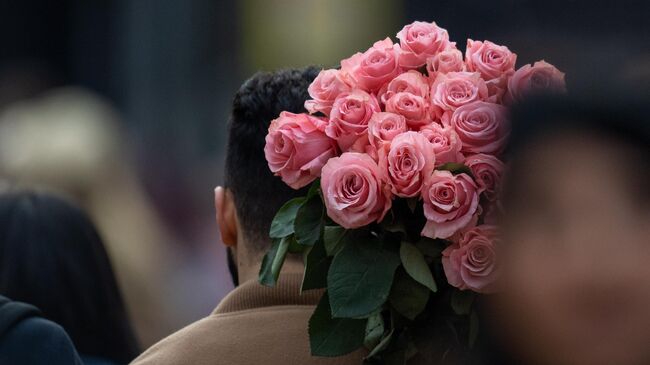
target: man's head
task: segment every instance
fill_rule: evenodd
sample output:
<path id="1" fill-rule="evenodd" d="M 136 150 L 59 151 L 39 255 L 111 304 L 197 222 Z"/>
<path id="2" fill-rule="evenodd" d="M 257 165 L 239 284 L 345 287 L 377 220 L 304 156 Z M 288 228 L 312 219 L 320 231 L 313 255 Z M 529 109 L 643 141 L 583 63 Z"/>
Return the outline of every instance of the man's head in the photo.
<path id="1" fill-rule="evenodd" d="M 279 116 L 280 112 L 287 111 L 296 113 L 305 112 L 304 103 L 309 97 L 307 89 L 320 70 L 312 66 L 302 69 L 289 69 L 269 73 L 260 71 L 244 83 L 235 95 L 229 125 L 225 169 L 225 189 L 217 188 L 215 194 L 217 217 L 223 242 L 236 253 L 238 266 L 246 265 L 257 266 L 270 243 L 268 235 L 270 224 L 275 214 L 282 204 L 293 197 L 305 193 L 290 188 L 270 172 L 264 154 L 265 138 L 270 122 Z"/>

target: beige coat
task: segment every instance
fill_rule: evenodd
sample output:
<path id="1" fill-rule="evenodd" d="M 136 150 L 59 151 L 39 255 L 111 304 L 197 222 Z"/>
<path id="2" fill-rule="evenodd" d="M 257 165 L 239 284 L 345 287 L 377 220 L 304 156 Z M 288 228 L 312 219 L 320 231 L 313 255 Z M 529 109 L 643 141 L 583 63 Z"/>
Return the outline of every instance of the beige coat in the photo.
<path id="1" fill-rule="evenodd" d="M 135 360 L 132 365 L 177 365 L 181 364 L 204 365 L 315 364 L 340 364 L 361 365 L 365 352 L 360 350 L 348 356 L 336 358 L 326 358 L 312 357 L 309 350 L 308 321 L 322 293 L 318 291 L 310 291 L 300 295 L 301 275 L 284 275 L 275 288 L 264 287 L 254 281 L 244 283 L 231 292 L 219 305 L 211 315 L 169 336 L 153 346 Z"/>

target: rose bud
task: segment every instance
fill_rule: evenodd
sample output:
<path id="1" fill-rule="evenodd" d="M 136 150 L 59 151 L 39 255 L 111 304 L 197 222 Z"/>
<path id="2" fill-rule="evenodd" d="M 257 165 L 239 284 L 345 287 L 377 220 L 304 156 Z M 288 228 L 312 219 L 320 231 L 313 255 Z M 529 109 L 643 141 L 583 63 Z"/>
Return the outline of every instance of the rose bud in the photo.
<path id="1" fill-rule="evenodd" d="M 444 250 L 442 260 L 443 268 L 449 284 L 462 290 L 471 290 L 480 293 L 490 293 L 497 276 L 497 255 L 496 250 L 498 242 L 498 233 L 495 226 L 485 225 L 481 225 L 464 232 L 460 235 L 460 239 L 453 243 Z"/>
<path id="2" fill-rule="evenodd" d="M 392 193 L 400 197 L 414 197 L 419 195 L 425 181 L 433 172 L 435 164 L 435 158 L 433 146 L 424 135 L 412 131 L 408 131 L 395 137 L 391 142 L 387 155 L 384 156 L 380 154 L 380 164 L 387 172 L 389 182 L 391 186 Z"/>
<path id="3" fill-rule="evenodd" d="M 445 50 L 427 59 L 426 67 L 430 79 L 435 80 L 437 73 L 445 73 L 466 71 L 466 66 L 463 60 L 463 56 L 460 50 L 454 48 Z"/>
<path id="4" fill-rule="evenodd" d="M 373 114 L 381 111 L 379 104 L 375 96 L 358 89 L 356 89 L 351 92 L 342 94 L 334 101 L 330 115 L 328 124 L 325 130 L 326 135 L 336 140 L 343 151 L 346 151 L 352 147 L 359 138 L 367 137 L 367 133 L 368 123 Z"/>
<path id="5" fill-rule="evenodd" d="M 350 229 L 358 228 L 374 222 L 380 222 L 391 207 L 391 200 L 390 189 L 386 183 L 386 177 L 377 164 L 371 157 L 365 154 L 348 152 L 329 160 L 322 169 L 321 186 L 328 216 L 335 222 L 345 228 Z"/>
<path id="6" fill-rule="evenodd" d="M 463 163 L 470 168 L 477 184 L 484 195 L 489 201 L 494 201 L 497 199 L 501 177 L 504 169 L 504 164 L 497 158 L 495 156 L 483 154 L 475 154 L 477 155 L 468 156 Z"/>
<path id="7" fill-rule="evenodd" d="M 329 69 L 327 70 L 322 70 L 310 85 L 308 89 L 309 94 L 312 99 L 305 102 L 305 108 L 312 114 L 319 112 L 329 116 L 333 104 L 335 100 L 340 94 L 350 92 L 351 88 L 343 79 L 339 70 L 333 69 Z"/>
<path id="8" fill-rule="evenodd" d="M 405 68 L 410 69 L 414 69 L 425 65 L 427 59 L 446 49 L 455 48 L 455 43 L 450 42 L 448 32 L 444 29 L 437 26 L 434 22 L 429 23 L 418 21 L 404 27 L 396 36 L 400 41 L 401 48 L 400 65 Z"/>
<path id="9" fill-rule="evenodd" d="M 381 112 L 373 114 L 368 124 L 368 130 L 369 142 L 377 151 L 390 145 L 390 141 L 398 135 L 408 131 L 405 118 L 401 115 L 388 112 Z"/>
<path id="10" fill-rule="evenodd" d="M 435 170 L 424 186 L 421 194 L 424 201 L 424 214 L 427 221 L 420 235 L 432 238 L 449 238 L 457 232 L 469 226 L 476 224 L 476 215 L 479 201 L 478 194 L 478 187 L 469 175 L 463 173 L 455 175 L 448 171 L 441 171 Z"/>
<path id="11" fill-rule="evenodd" d="M 402 69 L 399 65 L 399 45 L 392 42 L 389 37 L 376 43 L 364 53 L 358 53 L 347 59 L 341 61 L 341 73 L 349 84 L 369 92 L 376 92 L 385 84 L 401 73 Z"/>
<path id="12" fill-rule="evenodd" d="M 454 111 L 450 119 L 450 122 L 462 142 L 462 152 L 469 153 L 485 153 L 496 154 L 503 150 L 509 131 L 509 125 L 507 117 L 507 110 L 503 105 L 479 101 L 459 107 Z"/>
<path id="13" fill-rule="evenodd" d="M 402 115 L 406 118 L 407 125 L 413 129 L 417 129 L 432 122 L 429 113 L 429 106 L 426 99 L 420 96 L 412 94 L 408 92 L 399 92 L 389 99 L 386 105 L 386 111 Z"/>
<path id="14" fill-rule="evenodd" d="M 452 72 L 447 74 L 439 73 L 432 85 L 431 90 L 431 102 L 437 110 L 437 114 L 439 118 L 444 111 L 453 111 L 459 107 L 477 101 L 488 100 L 488 90 L 484 80 L 481 78 L 479 73 L 463 72 Z"/>
<path id="15" fill-rule="evenodd" d="M 457 163 L 463 161 L 463 156 L 460 152 L 462 147 L 462 143 L 454 129 L 448 125 L 443 125 L 436 123 L 432 123 L 421 128 L 420 133 L 424 135 L 432 144 L 436 162 L 436 166 L 442 165 L 446 163 Z"/>
<path id="16" fill-rule="evenodd" d="M 333 140 L 326 136 L 322 128 L 325 122 L 319 118 L 304 114 L 295 114 L 287 112 L 282 112 L 279 117 L 271 122 L 265 141 L 264 153 L 270 169 L 276 176 L 280 176 L 285 183 L 294 189 L 299 189 L 307 185 L 320 176 L 321 169 L 328 160 L 336 155 L 336 144 Z"/>
<path id="17" fill-rule="evenodd" d="M 525 65 L 518 69 L 508 81 L 508 102 L 512 102 L 517 101 L 531 94 L 542 93 L 561 93 L 566 92 L 565 78 L 565 74 L 560 71 L 552 65 L 544 61 L 539 61 L 532 65 Z"/>

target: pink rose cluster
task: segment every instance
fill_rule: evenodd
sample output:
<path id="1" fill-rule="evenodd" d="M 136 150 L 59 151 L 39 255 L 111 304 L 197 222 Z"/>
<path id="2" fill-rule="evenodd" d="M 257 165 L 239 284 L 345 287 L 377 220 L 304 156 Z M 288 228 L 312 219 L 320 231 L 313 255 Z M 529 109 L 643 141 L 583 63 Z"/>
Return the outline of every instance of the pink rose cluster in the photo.
<path id="1" fill-rule="evenodd" d="M 516 69 L 517 55 L 504 46 L 487 41 L 467 40 L 464 55 L 449 38 L 448 32 L 434 23 L 417 21 L 404 27 L 397 35 L 398 43 L 388 38 L 377 42 L 369 49 L 341 61 L 340 68 L 322 70 L 308 89 L 311 99 L 304 104 L 308 114 L 283 113 L 271 123 L 266 140 L 265 155 L 272 172 L 294 189 L 300 189 L 320 177 L 324 203 L 329 217 L 344 228 L 353 229 L 382 221 L 395 199 L 415 199 L 422 202 L 426 223 L 421 231 L 422 236 L 450 241 L 442 262 L 450 285 L 479 292 L 486 291 L 494 272 L 496 234 L 492 222 L 496 211 L 499 183 L 504 167 L 501 157 L 509 131 L 507 105 L 536 92 L 562 92 L 565 88 L 564 74 L 544 60 Z"/>

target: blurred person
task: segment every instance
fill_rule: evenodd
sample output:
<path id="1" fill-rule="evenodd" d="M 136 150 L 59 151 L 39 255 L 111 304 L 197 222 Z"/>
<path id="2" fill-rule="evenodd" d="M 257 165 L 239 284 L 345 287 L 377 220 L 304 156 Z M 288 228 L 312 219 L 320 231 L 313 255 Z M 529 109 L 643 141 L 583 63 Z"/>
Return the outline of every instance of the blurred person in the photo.
<path id="1" fill-rule="evenodd" d="M 108 257 L 101 238 L 89 218 L 78 208 L 57 196 L 36 192 L 8 192 L 0 196 L 0 294 L 31 304 L 40 309 L 46 318 L 62 326 L 70 336 L 86 365 L 124 364 L 132 360 L 138 353 L 138 346 Z"/>
<path id="2" fill-rule="evenodd" d="M 304 102 L 308 97 L 307 88 L 320 70 L 310 67 L 303 69 L 292 69 L 269 73 L 257 73 L 242 85 L 234 99 L 229 127 L 225 171 L 225 187 L 216 187 L 215 194 L 217 219 L 223 243 L 229 248 L 230 261 L 234 282 L 239 285 L 222 301 L 211 315 L 166 338 L 142 354 L 133 364 L 139 365 L 192 364 L 196 365 L 219 364 L 361 364 L 363 354 L 357 352 L 345 357 L 333 359 L 312 357 L 309 350 L 308 321 L 323 291 L 300 292 L 303 268 L 300 256 L 289 258 L 283 268 L 277 285 L 273 288 L 265 287 L 258 283 L 258 275 L 263 256 L 271 243 L 268 234 L 271 222 L 278 208 L 290 198 L 304 194 L 304 190 L 297 191 L 290 188 L 269 171 L 264 155 L 265 138 L 271 121 L 284 110 L 296 113 L 304 112 Z"/>
<path id="3" fill-rule="evenodd" d="M 650 364 L 650 217 L 650 111 L 648 101 L 628 91 L 617 96 L 568 99 L 538 99 L 514 109 L 509 171 L 504 186 L 504 204 L 502 260 L 503 292 L 489 300 L 485 314 L 495 346 L 490 351 L 494 364 L 604 365 L 609 364 L 636 365 Z"/>
<path id="4" fill-rule="evenodd" d="M 0 364 L 40 365 L 45 363 L 53 365 L 82 365 L 81 361 L 70 339 L 62 327 L 55 323 L 41 317 L 40 312 L 36 307 L 25 303 L 12 301 L 0 295 Z"/>
<path id="5" fill-rule="evenodd" d="M 174 240 L 159 218 L 140 183 L 127 153 L 126 135 L 119 127 L 119 117 L 111 105 L 97 95 L 81 88 L 67 87 L 51 90 L 38 96 L 10 104 L 0 114 L 0 178 L 16 184 L 42 186 L 62 192 L 71 197 L 89 213 L 105 240 L 107 250 L 112 262 L 140 343 L 146 346 L 154 343 L 175 329 L 187 323 L 176 318 L 171 298 L 175 294 L 166 280 L 178 263 L 171 251 L 170 243 Z"/>

